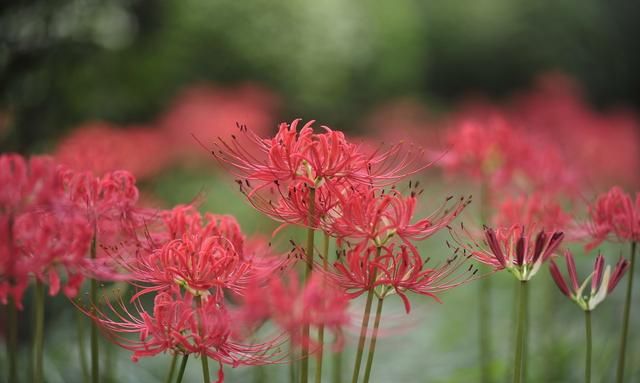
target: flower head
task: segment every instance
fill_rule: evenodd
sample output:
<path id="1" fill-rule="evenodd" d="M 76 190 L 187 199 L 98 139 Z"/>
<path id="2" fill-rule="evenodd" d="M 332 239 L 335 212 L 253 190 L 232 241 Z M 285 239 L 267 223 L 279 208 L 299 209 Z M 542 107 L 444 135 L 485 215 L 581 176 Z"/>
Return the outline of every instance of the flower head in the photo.
<path id="1" fill-rule="evenodd" d="M 453 256 L 440 263 L 430 267 L 431 257 L 424 260 L 416 253 L 408 250 L 406 246 L 394 246 L 380 247 L 359 245 L 350 250 L 346 251 L 343 260 L 334 263 L 331 278 L 353 298 L 373 289 L 378 296 L 382 299 L 389 295 L 396 294 L 403 300 L 406 312 L 410 312 L 410 302 L 406 294 L 408 292 L 429 296 L 439 302 L 437 294 L 460 285 L 470 280 L 478 272 L 472 267 L 461 269 L 464 263 L 470 258 L 470 254 L 459 254 L 457 250 Z"/>
<path id="2" fill-rule="evenodd" d="M 139 300 L 134 301 L 134 306 L 131 310 L 119 299 L 115 304 L 105 299 L 106 310 L 99 310 L 93 315 L 94 319 L 118 345 L 133 352 L 132 360 L 136 361 L 142 357 L 149 357 L 165 352 L 197 355 L 218 361 L 222 369 L 223 364 L 231 366 L 269 364 L 278 359 L 278 346 L 283 342 L 280 337 L 269 338 L 265 342 L 259 343 L 237 338 L 238 331 L 233 329 L 240 324 L 235 323 L 232 314 L 213 299 L 204 299 L 197 301 L 189 294 L 181 294 L 162 292 L 155 297 L 152 310 L 147 311 Z M 222 382 L 221 370 L 218 382 Z M 137 338 L 130 338 L 134 334 Z"/>
<path id="3" fill-rule="evenodd" d="M 521 224 L 527 227 L 530 227 L 537 224 L 549 230 L 562 229 L 566 229 L 571 222 L 571 216 L 564 211 L 558 203 L 549 196 L 543 193 L 535 193 L 528 195 L 505 199 L 498 208 L 498 211 L 494 219 L 495 224 L 500 227 L 505 227 L 517 224 Z"/>
<path id="4" fill-rule="evenodd" d="M 501 227 L 495 230 L 488 227 L 484 229 L 485 247 L 472 240 L 474 245 L 465 245 L 476 259 L 499 270 L 505 269 L 512 273 L 518 280 L 528 281 L 538 272 L 542 264 L 551 257 L 561 243 L 564 237 L 564 233 L 559 231 L 547 231 L 543 230 L 537 231 L 531 229 L 527 230 L 523 225 L 515 225 L 507 227 Z"/>
<path id="5" fill-rule="evenodd" d="M 587 246 L 587 248 L 593 248 L 606 239 L 614 239 L 620 241 L 640 241 L 640 193 L 637 192 L 635 202 L 631 196 L 618 187 L 613 187 L 612 189 L 598 197 L 594 204 L 589 207 L 590 219 L 586 226 L 586 230 L 593 239 Z"/>
<path id="6" fill-rule="evenodd" d="M 593 272 L 586 278 L 582 284 L 579 284 L 574 259 L 572 253 L 566 249 L 564 256 L 569 277 L 570 285 L 568 285 L 554 260 L 550 261 L 549 269 L 552 277 L 562 293 L 579 305 L 584 311 L 591 311 L 611 293 L 624 275 L 629 266 L 629 262 L 621 256 L 612 273 L 610 265 L 604 266 L 604 258 L 600 253 L 596 258 Z M 591 283 L 589 292 L 585 292 L 590 279 Z"/>
<path id="7" fill-rule="evenodd" d="M 411 242 L 424 240 L 450 224 L 469 203 L 470 199 L 461 198 L 455 201 L 452 197 L 448 197 L 442 206 L 426 218 L 415 220 L 414 216 L 417 202 L 417 197 L 422 194 L 422 190 L 417 190 L 417 185 L 407 197 L 393 189 L 387 192 L 369 188 L 364 189 L 359 192 L 348 193 L 340 197 L 340 202 L 335 210 L 330 213 L 325 224 L 325 231 L 339 238 L 373 243 L 377 246 L 385 246 L 396 237 L 415 253 L 419 253 Z"/>

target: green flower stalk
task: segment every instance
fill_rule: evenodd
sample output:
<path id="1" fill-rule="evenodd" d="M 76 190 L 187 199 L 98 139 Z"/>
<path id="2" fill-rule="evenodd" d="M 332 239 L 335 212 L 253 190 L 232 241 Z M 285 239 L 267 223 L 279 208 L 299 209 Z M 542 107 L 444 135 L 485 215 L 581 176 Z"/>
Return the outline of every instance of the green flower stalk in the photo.
<path id="1" fill-rule="evenodd" d="M 623 276 L 629 266 L 629 262 L 623 258 L 618 261 L 612 272 L 610 265 L 605 267 L 604 258 L 601 254 L 596 257 L 593 272 L 586 278 L 582 284 L 579 285 L 575 263 L 572 253 L 568 249 L 565 253 L 566 266 L 569 277 L 569 283 L 566 282 L 557 265 L 552 259 L 550 262 L 549 269 L 552 277 L 562 293 L 578 305 L 585 313 L 585 333 L 586 337 L 585 364 L 585 382 L 590 383 L 591 379 L 592 332 L 591 325 L 591 313 L 615 288 Z M 585 291 L 590 281 L 590 291 Z"/>

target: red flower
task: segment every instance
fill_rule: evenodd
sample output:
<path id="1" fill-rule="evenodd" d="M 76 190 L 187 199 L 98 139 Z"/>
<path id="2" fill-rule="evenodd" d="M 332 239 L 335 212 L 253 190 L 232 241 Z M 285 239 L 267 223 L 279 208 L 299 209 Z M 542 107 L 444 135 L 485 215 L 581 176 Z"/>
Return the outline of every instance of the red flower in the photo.
<path id="1" fill-rule="evenodd" d="M 105 122 L 90 122 L 74 129 L 71 134 L 62 140 L 58 146 L 55 156 L 59 162 L 77 171 L 88 171 L 98 177 L 110 172 L 126 169 L 140 179 L 148 178 L 157 174 L 171 164 L 175 157 L 175 149 L 172 141 L 161 131 L 147 127 L 126 127 L 120 128 Z"/>
<path id="2" fill-rule="evenodd" d="M 629 266 L 629 262 L 625 259 L 621 257 L 615 266 L 612 274 L 610 265 L 604 266 L 604 258 L 600 253 L 596 258 L 594 266 L 594 270 L 582 284 L 579 284 L 574 259 L 572 253 L 566 249 L 565 254 L 566 265 L 569 276 L 570 286 L 568 286 L 558 267 L 552 258 L 549 267 L 550 273 L 557 285 L 564 294 L 579 305 L 584 311 L 591 311 L 611 293 L 620 281 Z M 591 280 L 591 288 L 589 293 L 583 293 L 589 280 Z"/>
<path id="3" fill-rule="evenodd" d="M 213 299 L 203 299 L 198 305 L 190 294 L 180 295 L 164 292 L 155 297 L 152 313 L 147 312 L 140 301 L 136 300 L 133 309 L 128 309 L 121 300 L 115 305 L 105 298 L 105 304 L 109 312 L 99 311 L 94 315 L 94 319 L 119 346 L 134 352 L 132 358 L 135 362 L 141 357 L 149 357 L 165 352 L 184 354 L 194 354 L 216 360 L 220 365 L 219 382 L 223 382 L 222 365 L 226 364 L 235 367 L 241 365 L 255 365 L 272 363 L 278 356 L 278 347 L 283 341 L 278 337 L 272 338 L 262 343 L 247 343 L 233 336 L 238 333 L 234 329 L 237 325 L 227 310 Z M 129 334 L 138 336 L 138 340 L 130 338 Z"/>
<path id="4" fill-rule="evenodd" d="M 306 284 L 302 285 L 298 280 L 294 273 L 289 273 L 284 278 L 272 277 L 266 286 L 255 285 L 245 296 L 245 317 L 251 317 L 253 322 L 269 319 L 286 332 L 294 343 L 312 348 L 316 346 L 314 339 L 310 338 L 303 338 L 303 328 L 308 327 L 317 328 L 321 326 L 333 331 L 338 338 L 336 348 L 341 348 L 341 328 L 348 323 L 348 317 L 346 311 L 348 304 L 348 297 L 322 274 L 314 274 Z"/>
<path id="5" fill-rule="evenodd" d="M 419 253 L 411 241 L 424 240 L 450 224 L 453 220 L 471 200 L 462 198 L 450 204 L 452 197 L 447 198 L 445 202 L 441 207 L 426 218 L 420 219 L 413 223 L 417 197 L 422 191 L 412 191 L 409 196 L 404 196 L 393 189 L 387 193 L 374 189 L 366 189 L 357 193 L 353 192 L 340 196 L 340 204 L 330 215 L 326 222 L 324 230 L 341 239 L 354 239 L 365 242 L 370 241 L 379 246 L 385 246 L 394 238 L 398 238 L 416 254 Z"/>
<path id="6" fill-rule="evenodd" d="M 306 183 L 309 187 L 314 188 L 325 182 L 337 181 L 349 184 L 388 184 L 421 170 L 429 165 L 422 162 L 422 155 L 412 150 L 408 150 L 401 144 L 388 149 L 368 150 L 348 141 L 343 133 L 323 126 L 324 133 L 313 133 L 313 120 L 308 122 L 298 132 L 298 124 L 302 120 L 298 119 L 289 124 L 281 123 L 275 137 L 268 139 L 262 139 L 247 130 L 245 126 L 240 126 L 241 133 L 247 142 L 241 142 L 234 134 L 230 143 L 220 139 L 212 153 L 224 164 L 229 166 L 233 174 L 242 180 L 256 181 L 262 184 L 258 188 L 277 182 L 283 184 L 294 181 Z M 247 144 L 256 147 L 256 153 L 247 148 Z"/>
<path id="7" fill-rule="evenodd" d="M 619 241 L 635 242 L 640 240 L 640 193 L 637 193 L 635 201 L 619 187 L 613 187 L 610 191 L 604 194 L 600 195 L 593 205 L 589 207 L 590 220 L 587 224 L 586 230 L 593 240 L 586 248 L 592 248 L 598 246 L 604 239 L 616 239 Z"/>
<path id="8" fill-rule="evenodd" d="M 471 256 L 466 254 L 455 254 L 444 262 L 432 268 L 427 266 L 431 259 L 423 260 L 417 253 L 408 251 L 407 246 L 393 247 L 395 246 L 381 247 L 359 245 L 345 253 L 344 261 L 334 263 L 334 270 L 330 275 L 342 289 L 348 292 L 350 298 L 354 298 L 372 289 L 382 298 L 395 293 L 402 299 L 407 313 L 410 313 L 410 302 L 405 292 L 411 292 L 432 297 L 439 302 L 437 294 L 465 283 L 478 272 L 471 266 L 460 272 L 460 268 Z"/>
<path id="9" fill-rule="evenodd" d="M 516 198 L 507 198 L 502 202 L 494 219 L 495 224 L 499 227 L 506 227 L 518 224 L 521 224 L 527 227 L 537 224 L 548 230 L 562 229 L 566 229 L 571 222 L 571 216 L 564 212 L 560 205 L 547 195 L 542 193 L 535 193 L 527 195 L 523 195 Z"/>
<path id="10" fill-rule="evenodd" d="M 522 281 L 528 281 L 537 273 L 543 263 L 552 256 L 564 238 L 564 233 L 559 231 L 551 232 L 541 230 L 534 235 L 534 229 L 527 230 L 521 225 L 515 225 L 508 227 L 502 227 L 495 230 L 491 228 L 484 228 L 485 242 L 489 249 L 479 245 L 469 234 L 474 246 L 463 244 L 472 254 L 478 260 L 493 267 L 497 270 L 505 269 L 512 273 L 516 278 Z"/>
<path id="11" fill-rule="evenodd" d="M 280 186 L 275 184 L 269 187 L 258 190 L 253 189 L 250 182 L 237 180 L 240 190 L 257 210 L 275 220 L 281 222 L 285 225 L 290 224 L 300 225 L 308 227 L 319 228 L 321 222 L 331 210 L 335 208 L 338 201 L 337 195 L 341 192 L 342 188 L 339 184 L 330 186 L 326 183 L 314 189 L 313 188 L 314 198 L 313 214 L 310 214 L 310 202 L 311 188 L 304 182 L 291 183 L 287 186 Z"/>
<path id="12" fill-rule="evenodd" d="M 282 267 L 287 260 L 282 257 L 272 257 L 269 247 L 262 241 L 246 241 L 234 217 L 208 214 L 203 217 L 190 206 L 179 206 L 162 214 L 163 226 L 149 233 L 146 243 L 142 243 L 133 257 L 125 250 L 114 254 L 119 260 L 122 267 L 130 272 L 128 277 L 141 289 L 135 297 L 155 291 L 169 291 L 179 286 L 195 296 L 205 296 L 214 295 L 217 301 L 221 299 L 225 289 L 242 295 L 247 284 L 255 279 L 264 280 L 275 270 Z"/>
<path id="13" fill-rule="evenodd" d="M 32 275 L 40 280 L 49 284 L 49 295 L 55 295 L 60 291 L 61 275 L 66 274 L 67 282 L 63 290 L 68 297 L 75 297 L 84 279 L 83 272 L 91 267 L 86 257 L 91 239 L 91 231 L 85 220 L 78 216 L 62 216 L 50 211 L 24 213 L 17 217 L 14 226 L 14 234 L 15 248 L 20 255 L 17 264 L 18 274 L 25 276 Z"/>
<path id="14" fill-rule="evenodd" d="M 23 222 L 19 217 L 27 217 L 33 214 L 50 211 L 56 208 L 61 191 L 60 184 L 57 174 L 57 165 L 48 157 L 33 156 L 28 160 L 17 154 L 1 154 L 0 159 L 0 212 L 0 302 L 7 304 L 8 296 L 12 297 L 17 307 L 21 308 L 22 295 L 27 287 L 33 267 L 28 267 L 29 256 L 22 247 L 26 243 L 18 236 L 23 235 L 32 235 L 38 237 L 38 245 L 47 241 L 42 238 L 44 231 L 34 225 L 28 229 L 15 227 L 17 221 Z M 35 245 L 27 240 L 26 245 Z"/>

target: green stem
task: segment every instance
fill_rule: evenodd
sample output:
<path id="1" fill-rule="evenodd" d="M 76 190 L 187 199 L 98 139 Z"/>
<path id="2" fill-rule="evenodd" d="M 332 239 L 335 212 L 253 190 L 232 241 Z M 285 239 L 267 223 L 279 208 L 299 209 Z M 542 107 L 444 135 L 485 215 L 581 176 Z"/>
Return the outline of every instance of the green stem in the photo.
<path id="1" fill-rule="evenodd" d="M 9 301 L 7 305 L 7 337 L 6 349 L 8 357 L 8 382 L 17 382 L 17 342 L 18 328 L 17 311 L 15 303 L 12 297 L 9 297 Z"/>
<path id="2" fill-rule="evenodd" d="M 352 378 L 352 383 L 357 383 L 359 375 L 368 327 L 369 320 L 373 297 L 374 293 L 373 284 L 375 281 L 375 277 L 376 271 L 375 269 L 371 271 L 370 282 L 371 287 L 367 293 L 366 301 L 358 345 L 353 373 Z M 376 259 L 380 255 L 381 249 L 379 246 L 377 249 Z"/>
<path id="3" fill-rule="evenodd" d="M 210 379 L 209 369 L 208 364 L 208 357 L 204 354 L 201 355 L 201 359 L 203 378 L 203 382 L 205 383 L 209 383 Z"/>
<path id="4" fill-rule="evenodd" d="M 76 314 L 76 318 L 78 341 L 78 350 L 80 362 L 81 369 L 83 378 L 83 382 L 87 383 L 90 379 L 85 351 L 85 341 L 84 316 L 80 310 L 75 310 Z"/>
<path id="5" fill-rule="evenodd" d="M 255 382 L 258 383 L 265 383 L 266 381 L 266 375 L 265 366 L 261 365 L 254 367 L 255 375 Z"/>
<path id="6" fill-rule="evenodd" d="M 290 359 L 289 368 L 289 375 L 290 383 L 293 383 L 297 381 L 296 376 L 296 367 L 297 363 L 296 358 L 294 353 L 295 349 L 293 341 L 290 341 L 289 346 L 289 355 Z"/>
<path id="7" fill-rule="evenodd" d="M 308 222 L 306 252 L 306 265 L 304 277 L 305 284 L 310 278 L 313 270 L 314 252 L 314 239 L 315 231 L 313 227 L 313 219 L 315 207 L 315 189 L 311 187 L 309 197 L 309 205 Z M 301 357 L 300 382 L 303 383 L 308 383 L 309 354 L 309 347 L 310 329 L 308 325 L 303 326 Z"/>
<path id="8" fill-rule="evenodd" d="M 342 377 L 343 353 L 341 350 L 333 352 L 333 356 L 332 382 L 335 383 L 342 383 Z M 335 262 L 339 260 L 338 252 L 342 250 L 340 246 L 336 243 L 337 250 Z"/>
<path id="9" fill-rule="evenodd" d="M 624 375 L 626 352 L 626 348 L 630 315 L 630 310 L 632 298 L 633 282 L 636 247 L 636 243 L 635 241 L 631 243 L 631 249 L 630 264 L 628 274 L 628 280 L 625 304 L 624 309 L 623 323 L 621 333 L 621 337 L 619 355 L 616 378 L 617 383 L 622 383 L 624 380 Z"/>
<path id="10" fill-rule="evenodd" d="M 44 337 L 45 293 L 44 284 L 40 281 L 36 279 L 34 302 L 35 311 L 34 326 L 33 364 L 33 383 L 43 383 L 43 345 Z"/>
<path id="11" fill-rule="evenodd" d="M 316 355 L 316 366 L 315 383 L 321 383 L 322 379 L 323 353 L 324 355 L 324 325 L 320 325 L 318 331 L 318 337 L 319 349 Z M 322 254 L 323 268 L 325 272 L 328 270 L 328 259 L 329 245 L 330 239 L 329 235 L 325 233 L 324 235 L 323 242 Z"/>
<path id="12" fill-rule="evenodd" d="M 522 360 L 525 361 L 528 359 L 529 341 L 529 294 L 530 294 L 529 289 L 526 289 L 524 293 L 526 295 L 524 300 L 525 304 L 524 311 L 525 309 L 524 318 L 524 332 L 523 337 L 524 339 L 522 349 Z M 521 379 L 522 383 L 526 383 L 527 379 L 527 363 L 522 363 Z"/>
<path id="13" fill-rule="evenodd" d="M 384 300 L 382 298 L 378 298 L 376 313 L 373 330 L 372 337 L 370 343 L 369 349 L 366 366 L 365 368 L 364 383 L 368 383 L 369 381 L 377 340 L 378 331 L 381 318 L 381 314 Z"/>
<path id="14" fill-rule="evenodd" d="M 337 351 L 333 353 L 333 371 L 332 378 L 333 383 L 342 383 L 342 351 Z"/>
<path id="15" fill-rule="evenodd" d="M 526 362 L 523 358 L 523 353 L 525 346 L 525 334 L 527 298 L 527 281 L 521 281 L 519 288 L 519 301 L 518 306 L 519 306 L 517 327 L 515 356 L 513 382 L 516 383 L 521 383 L 521 378 L 523 366 Z"/>
<path id="16" fill-rule="evenodd" d="M 92 383 L 99 383 L 99 337 L 97 324 L 92 320 L 90 337 L 91 349 L 91 379 Z M 91 279 L 90 284 L 90 303 L 92 306 L 91 310 L 94 315 L 95 313 L 95 307 L 98 303 L 98 283 L 96 279 Z M 97 240 L 95 232 L 91 243 L 90 254 L 91 259 L 96 259 L 96 252 Z"/>
<path id="17" fill-rule="evenodd" d="M 480 354 L 481 372 L 481 383 L 487 383 L 492 380 L 491 373 L 491 363 L 492 359 L 491 348 L 491 327 L 490 323 L 491 319 L 491 278 L 481 278 L 480 283 L 478 301 L 479 318 L 478 323 L 478 349 Z M 480 185 L 480 206 L 479 217 L 482 224 L 487 226 L 488 222 L 488 212 L 490 201 L 489 188 L 486 181 L 482 181 Z"/>
<path id="18" fill-rule="evenodd" d="M 479 348 L 481 363 L 481 382 L 487 383 L 491 381 L 490 371 L 491 357 L 490 352 L 491 348 L 490 327 L 489 323 L 490 319 L 490 302 L 491 280 L 490 278 L 481 278 L 478 293 L 478 307 L 479 313 L 478 327 L 479 337 Z"/>
<path id="19" fill-rule="evenodd" d="M 181 383 L 183 378 L 186 366 L 188 360 L 189 354 L 184 354 L 182 358 L 182 359 L 176 383 Z"/>
<path id="20" fill-rule="evenodd" d="M 591 363 L 592 349 L 591 312 L 587 310 L 585 313 L 586 342 L 585 379 L 585 383 L 591 383 Z"/>
<path id="21" fill-rule="evenodd" d="M 204 354 L 200 354 L 201 360 L 203 379 L 204 383 L 209 383 L 210 377 L 208 363 L 208 357 Z M 195 301 L 198 308 L 202 308 L 202 297 L 199 295 L 195 296 Z M 203 331 L 203 324 L 204 318 L 200 318 L 199 331 L 201 334 Z"/>
<path id="22" fill-rule="evenodd" d="M 173 355 L 168 374 L 165 380 L 165 383 L 171 383 L 173 379 L 174 373 L 175 375 L 175 370 L 177 363 L 178 354 L 177 353 Z"/>

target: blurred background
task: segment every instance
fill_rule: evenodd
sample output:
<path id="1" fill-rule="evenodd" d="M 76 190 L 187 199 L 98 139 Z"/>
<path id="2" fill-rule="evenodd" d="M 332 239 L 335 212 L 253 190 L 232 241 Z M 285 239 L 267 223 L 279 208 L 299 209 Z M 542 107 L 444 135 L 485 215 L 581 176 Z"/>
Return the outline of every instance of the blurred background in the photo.
<path id="1" fill-rule="evenodd" d="M 424 145 L 438 147 L 439 133 L 461 111 L 478 105 L 519 116 L 524 129 L 543 129 L 533 122 L 551 122 L 550 129 L 567 125 L 584 127 L 586 133 L 558 138 L 587 144 L 607 135 L 611 146 L 579 151 L 578 156 L 596 156 L 610 169 L 611 181 L 627 186 L 637 186 L 640 93 L 639 2 L 632 0 L 513 1 L 509 0 L 437 1 L 401 0 L 382 2 L 328 0 L 319 2 L 286 1 L 128 0 L 22 0 L 0 4 L 0 152 L 51 153 L 66 164 L 98 173 L 123 167 L 137 175 L 146 205 L 171 206 L 202 198 L 202 210 L 236 214 L 247 232 L 269 235 L 277 225 L 256 215 L 193 135 L 207 147 L 218 136 L 230 135 L 239 121 L 263 136 L 275 131 L 278 122 L 309 118 L 367 140 L 415 139 Z M 443 306 L 424 300 L 417 317 L 397 319 L 415 329 L 381 343 L 375 365 L 377 382 L 467 382 L 477 377 L 474 310 L 464 309 L 475 287 L 469 286 L 447 295 Z M 534 361 L 529 381 L 563 382 L 580 380 L 582 324 L 579 311 L 566 303 L 557 313 L 546 310 L 533 324 Z M 62 325 L 74 315 L 62 297 L 49 304 L 47 337 L 48 351 L 45 367 L 48 382 L 71 382 L 80 379 L 68 340 L 76 329 Z M 163 375 L 167 360 L 160 358 L 132 365 L 126 352 L 113 351 L 113 381 L 153 382 Z M 604 307 L 598 314 L 602 331 L 596 331 L 596 381 L 610 382 L 616 325 Z M 496 329 L 509 329 L 510 279 L 499 275 L 497 298 Z M 508 346 L 499 344 L 496 375 L 508 376 Z M 253 370 L 229 371 L 228 382 L 251 381 Z M 435 180 L 426 190 L 438 199 L 451 191 Z M 539 300 L 563 301 L 557 290 L 539 291 Z M 287 369 L 274 365 L 265 372 L 276 383 Z M 26 325 L 21 334 L 28 348 L 29 329 Z M 623 297 L 617 296 L 603 305 L 616 306 Z M 550 329 L 554 326 L 566 335 L 558 339 Z M 469 193 L 464 183 L 453 190 Z M 576 315 L 576 328 L 566 323 Z M 611 160 L 609 151 L 621 151 Z"/>

